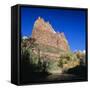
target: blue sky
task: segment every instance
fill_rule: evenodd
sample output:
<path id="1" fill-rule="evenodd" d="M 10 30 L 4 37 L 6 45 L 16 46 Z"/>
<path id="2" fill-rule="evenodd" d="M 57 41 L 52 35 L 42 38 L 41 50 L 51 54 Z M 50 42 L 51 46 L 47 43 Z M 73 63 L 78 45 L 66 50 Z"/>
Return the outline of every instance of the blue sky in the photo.
<path id="1" fill-rule="evenodd" d="M 85 15 L 86 12 L 83 10 L 75 10 L 65 9 L 67 10 L 63 9 L 51 9 L 41 8 L 25 7 L 21 7 L 21 32 L 22 36 L 30 36 L 32 32 L 33 26 L 35 21 L 39 16 L 43 18 L 45 21 L 49 21 L 52 26 L 56 32 L 64 32 L 65 35 L 67 39 L 70 46 L 70 48 L 72 51 L 79 50 L 85 50 L 85 46 L 86 48 L 85 44 L 86 40 L 85 42 L 86 38 L 85 39 L 86 35 L 85 37 L 86 34 L 85 18 L 86 16 L 85 17 L 86 13 Z"/>

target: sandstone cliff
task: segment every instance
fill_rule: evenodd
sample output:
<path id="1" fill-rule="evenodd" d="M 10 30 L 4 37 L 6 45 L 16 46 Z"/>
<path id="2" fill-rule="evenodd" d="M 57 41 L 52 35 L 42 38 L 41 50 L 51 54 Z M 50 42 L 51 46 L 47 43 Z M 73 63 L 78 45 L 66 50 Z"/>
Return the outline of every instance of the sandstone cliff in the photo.
<path id="1" fill-rule="evenodd" d="M 35 38 L 36 39 L 36 43 L 41 44 L 48 45 L 53 47 L 58 48 L 64 51 L 68 51 L 69 49 L 69 47 L 67 39 L 65 37 L 64 33 L 57 32 L 59 33 L 55 32 L 55 31 L 49 22 L 45 22 L 44 19 L 39 17 L 35 22 L 33 28 L 32 34 L 32 38 Z"/>

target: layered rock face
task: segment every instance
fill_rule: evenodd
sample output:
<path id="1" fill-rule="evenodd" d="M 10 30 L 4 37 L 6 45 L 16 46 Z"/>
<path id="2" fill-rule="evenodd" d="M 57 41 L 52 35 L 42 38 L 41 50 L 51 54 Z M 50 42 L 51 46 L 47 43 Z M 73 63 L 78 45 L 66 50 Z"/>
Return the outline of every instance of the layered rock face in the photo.
<path id="1" fill-rule="evenodd" d="M 36 43 L 41 44 L 48 45 L 53 47 L 58 48 L 64 51 L 68 51 L 69 49 L 68 41 L 66 39 L 64 33 L 59 33 L 58 31 L 58 33 L 54 31 L 54 30 L 49 22 L 45 22 L 44 19 L 43 19 L 39 17 L 35 22 L 34 25 L 32 33 L 32 38 L 35 38 L 36 39 Z"/>

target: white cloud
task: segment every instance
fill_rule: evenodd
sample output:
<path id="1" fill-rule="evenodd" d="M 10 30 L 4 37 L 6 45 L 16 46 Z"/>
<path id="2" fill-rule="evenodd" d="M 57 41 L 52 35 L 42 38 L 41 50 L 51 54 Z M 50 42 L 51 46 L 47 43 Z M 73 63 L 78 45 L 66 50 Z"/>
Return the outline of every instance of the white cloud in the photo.
<path id="1" fill-rule="evenodd" d="M 29 38 L 26 36 L 21 37 L 24 39 L 25 39 Z"/>
<path id="2" fill-rule="evenodd" d="M 85 51 L 87 50 L 83 50 L 83 53 L 87 52 Z"/>
<path id="3" fill-rule="evenodd" d="M 85 50 L 76 50 L 78 49 L 74 50 L 74 52 L 78 52 L 85 53 L 87 51 Z"/>

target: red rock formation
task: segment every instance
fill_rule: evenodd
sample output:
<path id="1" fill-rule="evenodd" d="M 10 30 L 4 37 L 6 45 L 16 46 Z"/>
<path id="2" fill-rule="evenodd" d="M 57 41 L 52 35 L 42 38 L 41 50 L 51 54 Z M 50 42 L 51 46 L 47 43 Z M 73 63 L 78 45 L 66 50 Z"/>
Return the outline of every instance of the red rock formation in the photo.
<path id="1" fill-rule="evenodd" d="M 64 51 L 68 51 L 69 50 L 69 46 L 64 34 L 65 33 L 59 33 L 55 32 L 53 28 L 52 27 L 49 22 L 46 22 L 41 18 L 40 17 L 35 21 L 32 33 L 32 38 L 35 38 L 36 39 L 36 43 L 43 44 L 55 47 L 57 47 Z"/>

